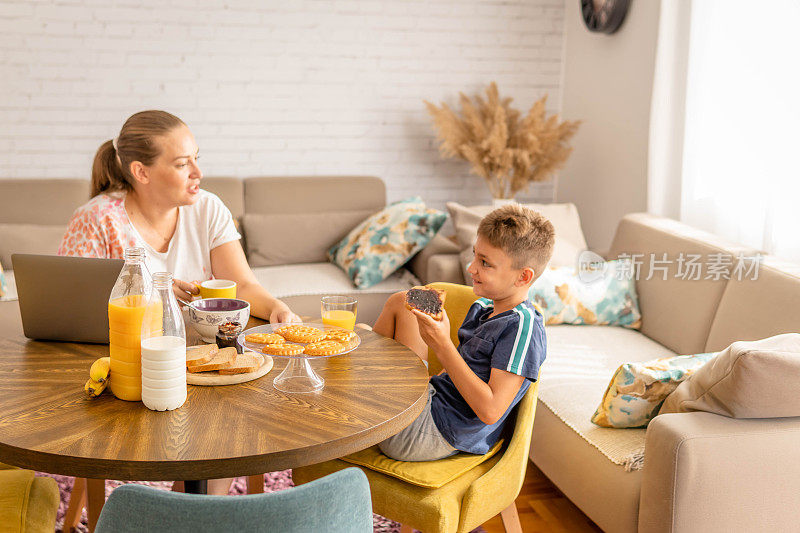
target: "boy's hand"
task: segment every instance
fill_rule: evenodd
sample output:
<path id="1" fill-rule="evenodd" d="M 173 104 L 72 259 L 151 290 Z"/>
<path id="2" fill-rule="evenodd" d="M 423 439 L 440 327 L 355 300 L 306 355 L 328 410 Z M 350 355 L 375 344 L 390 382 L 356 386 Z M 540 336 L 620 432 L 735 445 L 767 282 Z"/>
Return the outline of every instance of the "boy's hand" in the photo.
<path id="1" fill-rule="evenodd" d="M 413 308 L 412 312 L 417 319 L 420 334 L 425 343 L 435 351 L 440 352 L 442 348 L 451 342 L 450 337 L 450 323 L 446 311 L 442 308 L 442 320 L 436 320 L 429 316 Z"/>

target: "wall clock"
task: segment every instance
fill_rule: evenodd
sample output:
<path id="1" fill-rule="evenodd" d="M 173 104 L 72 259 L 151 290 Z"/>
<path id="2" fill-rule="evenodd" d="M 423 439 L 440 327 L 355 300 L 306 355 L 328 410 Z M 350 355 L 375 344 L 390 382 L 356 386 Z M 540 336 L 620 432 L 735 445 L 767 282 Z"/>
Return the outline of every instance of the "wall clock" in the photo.
<path id="1" fill-rule="evenodd" d="M 582 17 L 587 27 L 590 31 L 610 34 L 615 32 L 621 25 L 629 8 L 630 0 L 581 0 L 581 7 Z"/>

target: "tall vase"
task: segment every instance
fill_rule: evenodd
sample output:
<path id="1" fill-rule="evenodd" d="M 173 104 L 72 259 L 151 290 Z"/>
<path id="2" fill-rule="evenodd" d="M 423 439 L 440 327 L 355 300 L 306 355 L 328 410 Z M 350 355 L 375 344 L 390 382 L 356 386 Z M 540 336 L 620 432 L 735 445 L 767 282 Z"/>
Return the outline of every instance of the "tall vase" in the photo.
<path id="1" fill-rule="evenodd" d="M 518 203 L 514 198 L 492 198 L 492 205 L 495 209 L 511 204 Z"/>

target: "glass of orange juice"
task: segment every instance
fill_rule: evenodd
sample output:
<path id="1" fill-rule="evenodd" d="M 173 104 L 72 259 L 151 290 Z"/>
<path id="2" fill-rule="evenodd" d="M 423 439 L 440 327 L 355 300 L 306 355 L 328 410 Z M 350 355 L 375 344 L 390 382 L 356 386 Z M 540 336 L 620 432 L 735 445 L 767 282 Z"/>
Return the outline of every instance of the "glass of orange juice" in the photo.
<path id="1" fill-rule="evenodd" d="M 353 297 L 337 295 L 325 296 L 321 298 L 321 313 L 323 324 L 328 325 L 341 327 L 346 329 L 353 330 L 355 325 L 357 310 L 357 300 Z"/>

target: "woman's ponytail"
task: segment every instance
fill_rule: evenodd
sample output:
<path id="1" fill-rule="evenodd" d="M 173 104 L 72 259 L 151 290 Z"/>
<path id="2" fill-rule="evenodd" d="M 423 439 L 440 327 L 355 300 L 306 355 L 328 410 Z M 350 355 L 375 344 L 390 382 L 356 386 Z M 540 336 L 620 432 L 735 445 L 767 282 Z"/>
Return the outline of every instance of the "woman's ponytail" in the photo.
<path id="1" fill-rule="evenodd" d="M 92 197 L 107 191 L 132 190 L 135 180 L 129 170 L 132 162 L 137 161 L 146 166 L 152 165 L 160 154 L 161 144 L 155 141 L 157 137 L 166 136 L 174 128 L 185 125 L 179 118 L 165 111 L 147 110 L 135 114 L 128 118 L 116 139 L 104 142 L 98 149 L 94 159 L 92 170 Z"/>
<path id="2" fill-rule="evenodd" d="M 92 168 L 91 198 L 106 191 L 125 190 L 131 187 L 125 178 L 112 140 L 108 140 L 101 145 L 97 151 L 94 160 Z"/>

